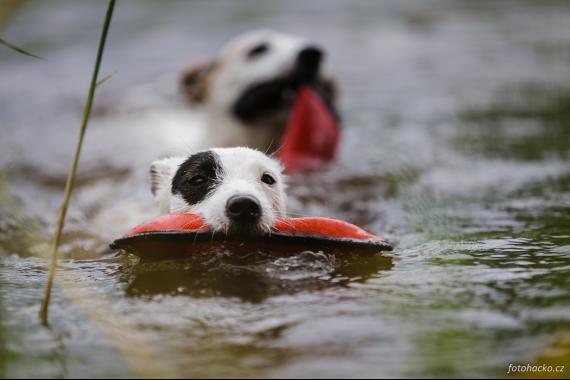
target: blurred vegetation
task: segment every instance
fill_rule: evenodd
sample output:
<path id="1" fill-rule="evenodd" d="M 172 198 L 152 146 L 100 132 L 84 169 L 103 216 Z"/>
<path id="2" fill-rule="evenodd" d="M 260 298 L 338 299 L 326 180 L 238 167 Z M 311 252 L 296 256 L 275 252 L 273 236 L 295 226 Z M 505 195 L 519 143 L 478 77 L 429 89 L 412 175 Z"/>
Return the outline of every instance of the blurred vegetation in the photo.
<path id="1" fill-rule="evenodd" d="M 4 174 L 0 171 L 0 251 L 5 252 L 9 254 L 16 253 L 24 257 L 28 257 L 37 253 L 35 249 L 38 245 L 45 244 L 47 237 L 41 231 L 45 230 L 38 219 L 28 216 L 26 212 L 25 207 L 21 201 L 9 191 L 6 178 Z"/>
<path id="2" fill-rule="evenodd" d="M 4 314 L 3 297 L 0 297 L 0 377 L 5 378 L 5 373 L 6 364 L 9 360 L 6 344 L 4 329 Z M 23 1 L 13 0 L 2 0 L 0 3 L 0 30 L 2 30 L 5 26 L 16 9 Z M 5 220 L 0 209 L 0 245 L 6 240 L 1 237 L 1 235 L 5 234 L 4 228 L 2 225 Z M 5 181 L 0 172 L 0 198 L 4 194 L 5 186 Z M 0 206 L 4 206 L 6 202 L 0 201 Z M 0 290 L 2 286 L 0 282 Z"/>
<path id="3" fill-rule="evenodd" d="M 24 0 L 2 0 L 0 3 L 0 30 L 2 30 L 8 23 L 13 15 L 17 10 L 24 2 Z"/>
<path id="4" fill-rule="evenodd" d="M 3 306 L 2 297 L 0 297 L 0 354 L 0 378 L 6 378 L 5 373 L 5 366 L 8 361 L 8 357 L 6 347 L 6 343 L 4 335 L 4 319 L 3 312 L 4 308 Z"/>
<path id="5" fill-rule="evenodd" d="M 537 360 L 530 365 L 540 367 L 543 365 L 554 370 L 552 372 L 538 371 L 534 372 L 534 371 L 517 374 L 513 378 L 532 379 L 566 379 L 570 378 L 570 333 L 568 333 L 559 337 L 549 348 L 543 352 Z M 563 371 L 558 373 L 555 369 L 559 369 L 562 365 Z"/>

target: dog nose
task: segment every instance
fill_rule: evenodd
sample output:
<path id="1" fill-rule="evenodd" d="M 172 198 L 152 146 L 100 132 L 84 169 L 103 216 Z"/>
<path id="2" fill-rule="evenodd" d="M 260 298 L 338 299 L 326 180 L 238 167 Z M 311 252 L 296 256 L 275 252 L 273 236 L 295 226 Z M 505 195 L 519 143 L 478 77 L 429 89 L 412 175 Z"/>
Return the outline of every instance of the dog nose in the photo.
<path id="1" fill-rule="evenodd" d="M 321 60 L 323 56 L 323 51 L 319 47 L 312 45 L 305 47 L 299 51 L 297 58 L 296 70 L 298 78 L 301 82 L 309 82 L 315 80 L 318 73 Z"/>
<path id="2" fill-rule="evenodd" d="M 301 63 L 319 63 L 323 55 L 322 49 L 316 46 L 312 45 L 306 47 L 299 51 L 298 56 L 298 61 Z"/>
<path id="3" fill-rule="evenodd" d="M 261 216 L 261 207 L 258 200 L 255 197 L 247 195 L 236 195 L 229 198 L 226 205 L 226 214 L 231 220 L 239 223 L 252 224 L 258 221 Z"/>

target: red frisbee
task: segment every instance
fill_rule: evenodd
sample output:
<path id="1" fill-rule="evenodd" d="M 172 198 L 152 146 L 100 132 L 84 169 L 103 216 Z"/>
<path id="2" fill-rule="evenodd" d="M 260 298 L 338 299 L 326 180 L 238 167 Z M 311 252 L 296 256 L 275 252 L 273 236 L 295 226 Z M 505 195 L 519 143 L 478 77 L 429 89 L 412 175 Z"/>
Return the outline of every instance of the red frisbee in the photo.
<path id="1" fill-rule="evenodd" d="M 111 245 L 111 249 L 121 249 L 132 252 L 143 258 L 155 258 L 178 257 L 195 254 L 214 247 L 224 246 L 230 249 L 247 250 L 263 248 L 276 249 L 282 248 L 305 249 L 327 249 L 331 248 L 347 250 L 384 251 L 392 250 L 392 246 L 385 240 L 354 225 L 341 220 L 319 217 L 289 218 L 277 220 L 274 224 L 271 234 L 259 236 L 230 236 L 220 233 L 215 233 L 211 231 L 200 216 L 193 214 L 168 214 L 137 226 L 129 231 L 121 238 L 114 241 Z"/>
<path id="2" fill-rule="evenodd" d="M 300 88 L 292 109 L 282 142 L 279 158 L 285 165 L 286 172 L 306 171 L 314 169 L 327 163 L 334 159 L 340 136 L 338 123 L 332 112 L 319 95 L 309 86 L 305 85 Z"/>

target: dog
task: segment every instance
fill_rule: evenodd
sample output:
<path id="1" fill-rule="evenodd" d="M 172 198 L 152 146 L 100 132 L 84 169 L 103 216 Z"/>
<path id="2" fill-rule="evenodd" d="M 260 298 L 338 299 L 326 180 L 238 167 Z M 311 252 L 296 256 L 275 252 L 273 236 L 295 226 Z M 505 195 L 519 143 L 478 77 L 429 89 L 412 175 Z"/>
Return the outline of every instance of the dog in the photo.
<path id="1" fill-rule="evenodd" d="M 216 148 L 201 151 L 186 157 L 172 157 L 153 162 L 150 171 L 152 192 L 159 202 L 162 213 L 192 213 L 200 215 L 214 231 L 229 234 L 242 234 L 253 235 L 270 233 L 274 221 L 285 216 L 286 210 L 285 178 L 282 172 L 283 167 L 279 162 L 256 150 L 244 147 Z"/>
<path id="2" fill-rule="evenodd" d="M 202 110 L 211 140 L 208 146 L 246 146 L 267 152 L 274 152 L 278 150 L 295 97 L 301 84 L 309 83 L 330 109 L 332 114 L 338 118 L 335 106 L 337 95 L 336 82 L 329 76 L 321 73 L 321 64 L 324 54 L 321 48 L 299 37 L 268 30 L 256 30 L 239 36 L 229 42 L 212 61 L 192 65 L 182 76 L 181 85 L 186 98 L 196 108 Z"/>

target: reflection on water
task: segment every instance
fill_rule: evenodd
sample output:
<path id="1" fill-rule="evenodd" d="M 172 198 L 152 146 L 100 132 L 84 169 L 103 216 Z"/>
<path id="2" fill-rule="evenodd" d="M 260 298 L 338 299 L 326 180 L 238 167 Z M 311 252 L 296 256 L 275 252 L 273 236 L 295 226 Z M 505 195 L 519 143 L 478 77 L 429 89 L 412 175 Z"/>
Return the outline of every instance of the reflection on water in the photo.
<path id="1" fill-rule="evenodd" d="M 163 367 L 182 377 L 209 377 L 504 376 L 509 363 L 526 363 L 538 359 L 556 361 L 569 356 L 563 340 L 570 329 L 570 90 L 568 58 L 570 30 L 568 2 L 371 2 L 365 1 L 261 2 L 256 0 L 203 2 L 124 1 L 119 2 L 102 73 L 119 72 L 100 88 L 66 228 L 58 288 L 53 298 L 51 331 L 38 326 L 37 313 L 46 275 L 44 259 L 61 196 L 103 13 L 103 5 L 96 2 L 28 2 L 21 6 L 2 35 L 45 58 L 39 62 L 0 48 L 3 77 L 0 83 L 1 137 L 0 142 L 0 271 L 4 373 L 16 377 L 123 377 L 148 374 Z M 236 256 L 222 250 L 201 258 L 140 263 L 131 256 L 112 253 L 107 244 L 137 223 L 158 213 L 148 188 L 148 164 L 157 157 L 188 151 L 201 138 L 192 126 L 192 114 L 177 95 L 177 74 L 191 59 L 211 56 L 224 41 L 243 30 L 266 26 L 311 37 L 328 49 L 327 63 L 341 85 L 344 139 L 338 163 L 321 174 L 291 177 L 289 207 L 293 215 L 327 215 L 352 221 L 396 243 L 394 252 L 366 256 L 314 251 L 285 256 L 263 251 Z"/>
<path id="2" fill-rule="evenodd" d="M 255 251 L 245 254 L 235 254 L 226 251 L 206 254 L 183 260 L 139 263 L 129 268 L 124 268 L 123 281 L 128 284 L 126 290 L 128 296 L 185 295 L 195 297 L 235 297 L 248 302 L 261 302 L 272 296 L 325 289 L 329 287 L 345 287 L 352 283 L 365 282 L 369 277 L 380 275 L 381 271 L 390 269 L 392 265 L 391 258 L 376 254 L 363 255 L 346 253 L 330 254 L 322 252 L 302 251 L 280 257 L 275 252 Z"/>

